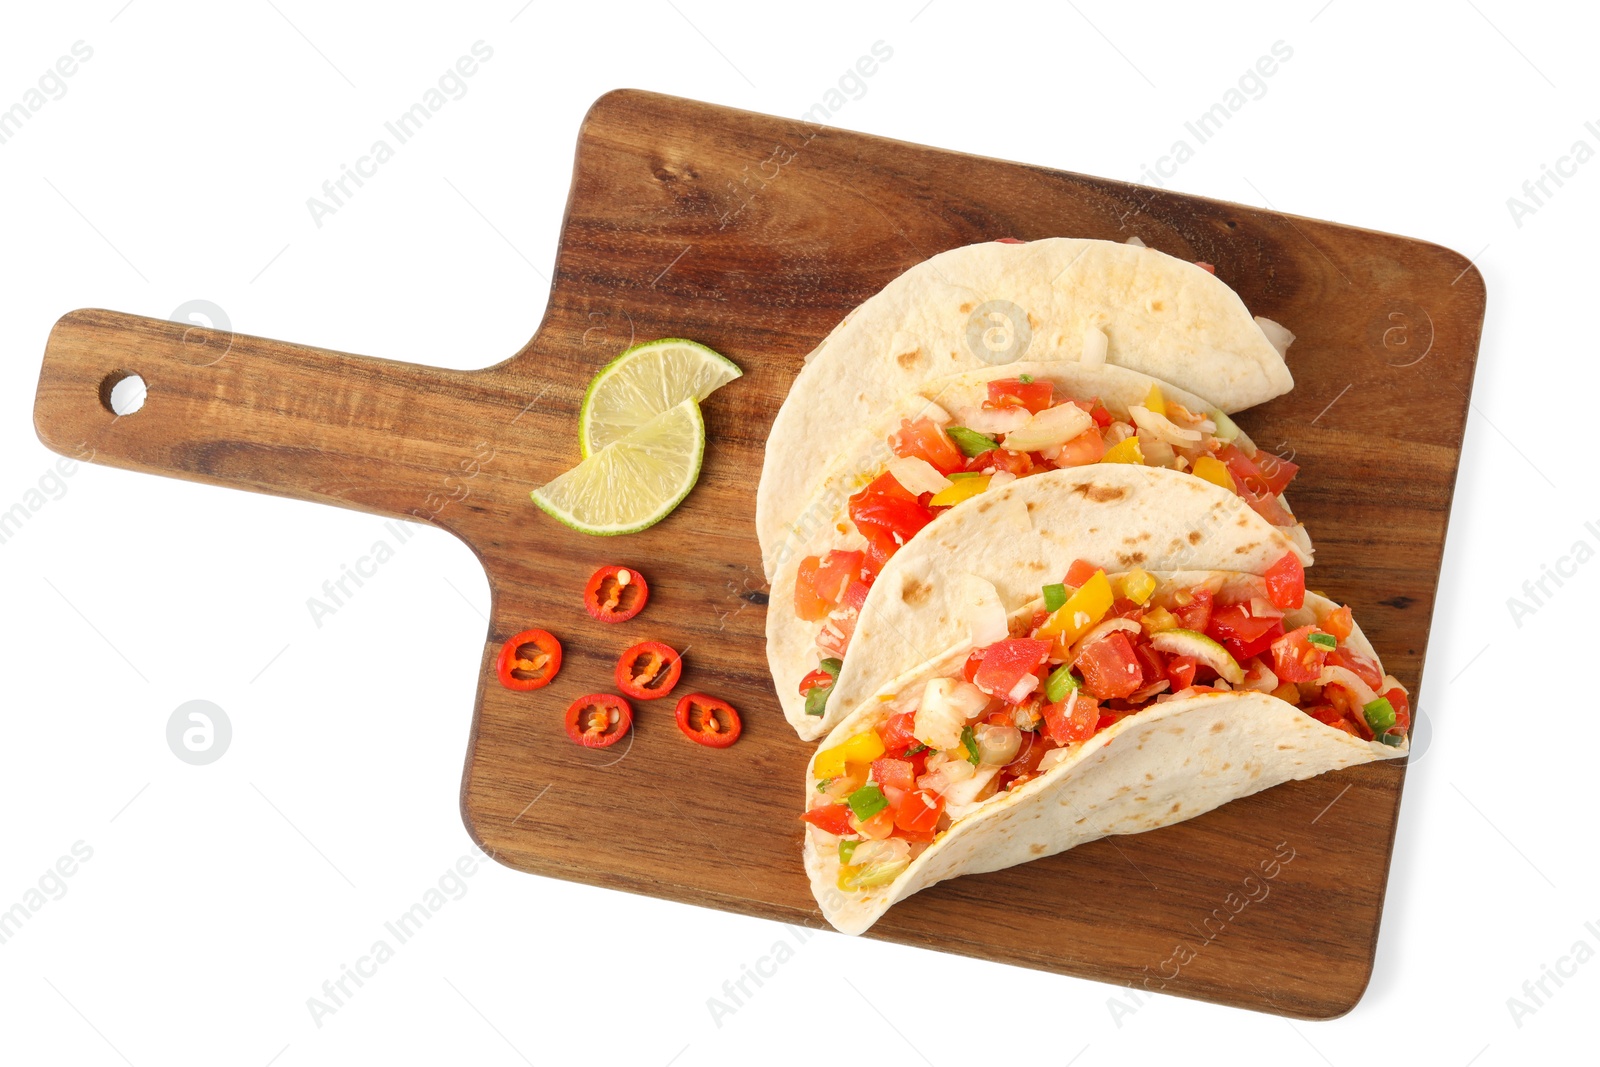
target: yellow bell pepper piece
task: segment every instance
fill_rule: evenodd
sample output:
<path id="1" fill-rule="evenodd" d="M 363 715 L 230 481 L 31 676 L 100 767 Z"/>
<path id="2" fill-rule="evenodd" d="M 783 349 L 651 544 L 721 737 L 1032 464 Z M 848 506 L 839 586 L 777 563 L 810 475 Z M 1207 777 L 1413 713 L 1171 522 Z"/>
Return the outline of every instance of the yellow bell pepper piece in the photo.
<path id="1" fill-rule="evenodd" d="M 1157 606 L 1146 613 L 1141 620 L 1141 624 L 1147 636 L 1167 630 L 1179 628 L 1179 621 L 1177 617 L 1165 608 Z"/>
<path id="2" fill-rule="evenodd" d="M 1137 604 L 1143 605 L 1148 600 L 1155 590 L 1157 582 L 1153 575 L 1141 568 L 1137 568 L 1124 576 L 1121 582 L 1124 596 Z"/>
<path id="3" fill-rule="evenodd" d="M 930 506 L 953 506 L 982 493 L 989 487 L 991 475 L 978 475 L 973 477 L 953 480 L 950 486 L 934 494 L 929 502 Z"/>
<path id="4" fill-rule="evenodd" d="M 827 779 L 837 777 L 845 773 L 847 763 L 867 764 L 883 755 L 886 749 L 876 730 L 871 730 L 856 735 L 838 745 L 819 753 L 815 759 L 813 767 L 816 779 Z"/>
<path id="5" fill-rule="evenodd" d="M 837 888 L 843 891 L 853 891 L 857 889 L 857 882 L 862 868 L 857 865 L 847 865 L 841 864 L 839 868 L 836 883 Z"/>
<path id="6" fill-rule="evenodd" d="M 1192 468 L 1194 475 L 1228 490 L 1232 492 L 1236 491 L 1235 483 L 1231 474 L 1226 465 L 1211 455 L 1204 455 L 1196 459 Z"/>
<path id="7" fill-rule="evenodd" d="M 1137 436 L 1130 436 L 1106 451 L 1101 461 L 1105 463 L 1126 463 L 1140 465 L 1144 465 L 1144 458 Z"/>
<path id="8" fill-rule="evenodd" d="M 1035 636 L 1042 638 L 1056 637 L 1058 645 L 1070 645 L 1101 620 L 1110 609 L 1114 600 L 1113 590 L 1103 570 L 1098 570 L 1057 609 L 1038 629 Z"/>
<path id="9" fill-rule="evenodd" d="M 1153 384 L 1145 401 L 1144 406 L 1153 413 L 1166 416 L 1167 410 L 1164 397 L 1158 385 Z"/>

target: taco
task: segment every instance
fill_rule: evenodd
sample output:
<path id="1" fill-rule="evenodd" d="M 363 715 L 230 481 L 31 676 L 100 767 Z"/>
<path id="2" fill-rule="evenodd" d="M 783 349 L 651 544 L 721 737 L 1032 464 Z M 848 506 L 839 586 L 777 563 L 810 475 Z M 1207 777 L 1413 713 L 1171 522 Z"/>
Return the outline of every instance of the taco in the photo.
<path id="1" fill-rule="evenodd" d="M 764 561 L 771 561 L 781 533 L 810 498 L 832 454 L 839 428 L 860 426 L 898 398 L 932 378 L 1024 360 L 1105 363 L 1141 371 L 1207 400 L 1202 410 L 1237 411 L 1285 393 L 1294 385 L 1282 354 L 1293 336 L 1277 324 L 1253 319 L 1236 293 L 1205 268 L 1138 245 L 1053 237 L 1033 242 L 990 242 L 951 249 L 911 268 L 857 308 L 808 356 L 770 430 L 757 501 L 757 525 Z"/>
<path id="2" fill-rule="evenodd" d="M 1015 634 L 986 644 L 958 643 L 864 701 L 832 731 L 807 767 L 804 860 L 814 893 L 828 921 L 844 933 L 862 933 L 898 900 L 950 877 L 1001 869 L 1113 834 L 1137 833 L 1175 823 L 1283 782 L 1408 753 L 1411 712 L 1405 688 L 1385 670 L 1348 609 L 1291 584 L 1234 572 L 1107 572 L 1079 561 L 1061 584 L 1070 590 L 1062 607 L 1048 611 L 1045 591 Z"/>
<path id="3" fill-rule="evenodd" d="M 1128 569 L 1228 569 L 1261 575 L 1276 565 L 1299 573 L 1311 560 L 1309 541 L 1297 527 L 1276 527 L 1233 490 L 1191 473 L 1133 464 L 1102 462 L 1019 477 L 988 489 L 933 518 L 880 566 L 874 562 L 899 535 L 857 548 L 846 538 L 824 554 L 794 557 L 782 568 L 767 610 L 768 662 L 786 718 L 806 740 L 822 736 L 858 703 L 883 685 L 968 635 L 982 645 L 1005 635 L 1008 618 L 1038 595 L 1045 574 L 1062 574 L 1077 557 L 1101 559 Z M 858 526 L 888 523 L 888 516 L 928 510 L 895 483 L 879 493 L 885 474 L 862 490 L 872 508 L 849 508 Z"/>

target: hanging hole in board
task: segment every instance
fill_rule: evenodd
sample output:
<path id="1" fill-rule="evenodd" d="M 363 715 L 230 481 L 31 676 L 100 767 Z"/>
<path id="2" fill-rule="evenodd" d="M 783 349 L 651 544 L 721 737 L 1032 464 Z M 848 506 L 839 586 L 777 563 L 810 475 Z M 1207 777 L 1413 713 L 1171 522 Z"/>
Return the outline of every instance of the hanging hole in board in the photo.
<path id="1" fill-rule="evenodd" d="M 147 394 L 146 383 L 140 375 L 129 371 L 115 371 L 102 380 L 99 392 L 102 405 L 118 417 L 134 414 L 143 407 Z"/>

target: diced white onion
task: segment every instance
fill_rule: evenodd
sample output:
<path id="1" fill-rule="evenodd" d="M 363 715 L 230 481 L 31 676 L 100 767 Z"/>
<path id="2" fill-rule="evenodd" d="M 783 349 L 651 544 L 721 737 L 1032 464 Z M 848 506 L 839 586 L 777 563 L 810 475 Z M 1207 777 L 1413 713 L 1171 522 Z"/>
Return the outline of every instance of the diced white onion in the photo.
<path id="1" fill-rule="evenodd" d="M 964 755 L 956 757 L 949 756 L 942 752 L 936 752 L 929 756 L 926 765 L 926 772 L 917 779 L 918 787 L 941 795 L 956 784 L 972 778 L 977 770 Z"/>
<path id="2" fill-rule="evenodd" d="M 1397 687 L 1403 693 L 1408 693 L 1404 686 L 1393 675 L 1384 675 L 1382 687 L 1384 694 Z"/>
<path id="3" fill-rule="evenodd" d="M 1284 617 L 1284 611 L 1275 606 L 1271 601 L 1263 597 L 1252 597 L 1249 602 L 1249 610 L 1252 617 L 1277 619 Z"/>
<path id="4" fill-rule="evenodd" d="M 1043 774 L 1074 754 L 1079 746 L 1075 744 L 1069 746 L 1053 749 L 1046 753 L 1040 760 L 1038 766 L 1038 773 Z"/>
<path id="5" fill-rule="evenodd" d="M 887 463 L 887 470 L 899 484 L 914 496 L 924 493 L 936 493 L 951 486 L 952 482 L 924 459 L 917 457 L 897 457 Z"/>
<path id="6" fill-rule="evenodd" d="M 917 740 L 935 749 L 952 749 L 961 746 L 961 734 L 967 719 L 973 717 L 987 705 L 990 698 L 974 685 L 959 678 L 937 678 L 929 680 L 924 689 L 922 700 L 914 716 L 913 733 Z"/>
<path id="7" fill-rule="evenodd" d="M 953 421 L 953 416 L 941 406 L 930 401 L 919 411 L 918 418 L 926 418 L 942 426 Z"/>
<path id="8" fill-rule="evenodd" d="M 1148 247 L 1136 233 L 1127 238 L 1125 242 L 1126 244 L 1138 247 Z"/>
<path id="9" fill-rule="evenodd" d="M 1201 439 L 1201 431 L 1182 428 L 1162 414 L 1151 411 L 1142 405 L 1132 405 L 1129 410 L 1136 425 L 1141 429 L 1170 444 L 1179 446 L 1198 443 Z"/>
<path id="10" fill-rule="evenodd" d="M 1261 316 L 1255 316 L 1254 320 L 1261 329 L 1269 342 L 1277 351 L 1280 357 L 1285 357 L 1288 349 L 1295 339 L 1295 335 L 1281 324 Z"/>
<path id="11" fill-rule="evenodd" d="M 1344 687 L 1353 695 L 1358 705 L 1363 707 L 1377 698 L 1377 694 L 1355 673 L 1344 667 L 1325 665 L 1317 681 L 1317 685 L 1326 686 L 1332 684 Z"/>
<path id="12" fill-rule="evenodd" d="M 1083 433 L 1094 424 L 1093 418 L 1075 404 L 1065 402 L 1032 415 L 1024 426 L 1006 435 L 1004 441 L 1006 447 L 1014 451 L 1024 452 L 1059 446 Z"/>
<path id="13" fill-rule="evenodd" d="M 994 470 L 990 477 L 986 491 L 993 490 L 1017 480 L 1017 476 L 1012 472 L 1005 470 Z"/>
<path id="14" fill-rule="evenodd" d="M 960 425 L 980 433 L 991 434 L 1002 434 L 1012 432 L 1027 424 L 1032 415 L 1025 407 L 988 408 L 974 407 L 961 409 L 959 413 Z"/>
<path id="15" fill-rule="evenodd" d="M 1163 679 L 1134 692 L 1127 698 L 1130 703 L 1139 703 L 1165 691 L 1170 687 L 1170 681 Z"/>
<path id="16" fill-rule="evenodd" d="M 1276 674 L 1262 662 L 1248 670 L 1242 683 L 1238 688 L 1266 693 L 1270 693 L 1277 689 L 1280 683 Z"/>
<path id="17" fill-rule="evenodd" d="M 1109 337 L 1099 328 L 1091 325 L 1086 328 L 1084 337 L 1082 354 L 1080 361 L 1085 366 L 1101 366 L 1105 364 L 1108 352 Z"/>
<path id="18" fill-rule="evenodd" d="M 1039 679 L 1031 672 L 1021 676 L 1012 688 L 1005 696 L 1007 701 L 1013 704 L 1019 704 L 1029 696 L 1039 685 Z"/>
<path id="19" fill-rule="evenodd" d="M 980 793 L 984 792 L 999 772 L 999 766 L 985 766 L 977 769 L 973 775 L 947 788 L 943 793 L 946 804 L 945 811 L 952 820 L 958 820 L 969 814 L 988 798 L 978 799 Z"/>
<path id="20" fill-rule="evenodd" d="M 1172 445 L 1149 432 L 1141 430 L 1138 434 L 1144 465 L 1166 467 L 1174 465 L 1179 457 Z"/>

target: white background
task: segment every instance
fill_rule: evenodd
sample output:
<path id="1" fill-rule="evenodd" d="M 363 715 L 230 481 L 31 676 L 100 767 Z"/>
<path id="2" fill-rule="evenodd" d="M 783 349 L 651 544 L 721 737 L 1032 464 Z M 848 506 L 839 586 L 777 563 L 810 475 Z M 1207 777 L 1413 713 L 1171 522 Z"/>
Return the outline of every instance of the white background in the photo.
<path id="1" fill-rule="evenodd" d="M 1587 164 L 1518 226 L 1506 202 L 1581 137 L 1598 149 L 1593 17 L 1574 5 L 1295 0 L 1208 14 L 1195 4 L 813 3 L 787 10 L 702 0 L 598 6 L 517 0 L 441 5 L 100 0 L 12 9 L 0 35 L 0 108 L 11 106 L 80 39 L 94 55 L 0 152 L 4 233 L 0 327 L 0 509 L 44 501 L 0 548 L 3 589 L 0 910 L 18 901 L 79 840 L 94 854 L 0 951 L 0 1059 L 91 1064 L 432 1062 L 805 1063 L 892 1057 L 898 1062 L 1205 1062 L 1489 1064 L 1591 1060 L 1600 962 L 1586 962 L 1532 1013 L 1515 1016 L 1506 1002 L 1583 940 L 1600 952 L 1600 869 L 1592 846 L 1597 716 L 1588 673 L 1598 564 L 1587 563 L 1519 626 L 1506 601 L 1593 532 L 1593 255 L 1600 162 Z M 39 358 L 51 322 L 72 307 L 100 306 L 164 317 L 188 299 L 213 300 L 243 332 L 465 369 L 517 350 L 541 317 L 579 119 L 604 90 L 631 85 L 792 117 L 806 111 L 879 39 L 894 55 L 832 121 L 877 135 L 1133 180 L 1279 39 L 1294 53 L 1254 99 L 1169 182 L 1178 189 L 1431 239 L 1478 258 L 1491 299 L 1423 692 L 1433 738 L 1409 774 L 1376 972 L 1365 1001 L 1344 1020 L 1314 1025 L 1163 997 L 1117 1012 L 1112 987 L 820 933 L 805 943 L 775 924 L 539 879 L 487 863 L 415 939 L 318 1027 L 306 1004 L 470 848 L 456 801 L 488 593 L 469 550 L 426 528 L 319 629 L 305 601 L 386 533 L 377 518 L 85 465 L 59 482 L 30 422 Z M 480 38 L 495 50 L 467 88 L 320 230 L 304 204 Z M 198 697 L 225 708 L 235 737 L 219 763 L 193 768 L 167 750 L 164 724 L 178 704 Z M 717 1025 L 706 1002 L 782 939 L 799 950 L 753 998 Z M 1336 408 L 1359 430 L 1359 396 Z"/>

